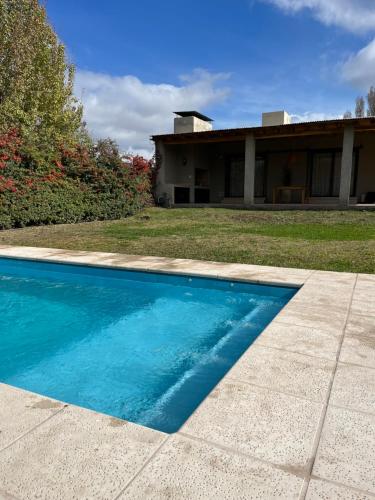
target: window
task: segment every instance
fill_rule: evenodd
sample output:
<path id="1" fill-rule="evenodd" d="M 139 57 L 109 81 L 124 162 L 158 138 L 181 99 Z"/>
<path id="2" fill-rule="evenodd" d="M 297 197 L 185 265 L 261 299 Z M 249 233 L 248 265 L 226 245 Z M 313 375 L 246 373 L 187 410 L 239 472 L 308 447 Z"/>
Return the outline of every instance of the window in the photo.
<path id="1" fill-rule="evenodd" d="M 244 198 L 244 159 L 239 157 L 230 159 L 227 165 L 226 174 L 226 197 L 233 198 Z M 256 158 L 255 184 L 254 189 L 255 197 L 261 197 L 265 196 L 266 174 L 266 163 L 265 158 L 260 156 Z"/>
<path id="2" fill-rule="evenodd" d="M 208 187 L 209 185 L 209 173 L 208 169 L 196 168 L 195 171 L 195 186 L 200 187 Z"/>
<path id="3" fill-rule="evenodd" d="M 338 197 L 339 195 L 341 175 L 341 161 L 342 155 L 341 151 L 334 151 L 315 152 L 312 157 L 310 180 L 310 195 L 313 197 Z M 356 181 L 358 157 L 358 149 L 353 154 L 353 163 L 351 187 L 351 196 L 355 196 L 356 186 Z"/>
<path id="4" fill-rule="evenodd" d="M 255 193 L 254 191 L 255 197 L 263 197 L 265 196 L 266 184 L 266 171 L 265 158 L 263 157 L 257 157 L 256 162 L 255 185 Z"/>
<path id="5" fill-rule="evenodd" d="M 244 198 L 244 159 L 231 159 L 228 170 L 226 179 L 227 183 L 226 196 L 230 198 Z"/>
<path id="6" fill-rule="evenodd" d="M 311 179 L 311 196 L 324 197 L 332 196 L 331 191 L 332 163 L 332 153 L 318 153 L 314 155 Z"/>

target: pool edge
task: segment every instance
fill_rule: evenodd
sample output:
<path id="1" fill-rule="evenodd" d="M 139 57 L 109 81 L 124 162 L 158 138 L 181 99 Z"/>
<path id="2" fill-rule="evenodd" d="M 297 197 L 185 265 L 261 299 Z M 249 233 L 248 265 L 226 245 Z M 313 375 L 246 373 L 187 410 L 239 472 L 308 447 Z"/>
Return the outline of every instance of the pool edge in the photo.
<path id="1" fill-rule="evenodd" d="M 247 458 L 259 464 L 266 464 L 270 471 L 268 481 L 281 474 L 290 484 L 297 483 L 302 496 L 309 486 L 315 462 L 321 463 L 318 450 L 324 424 L 331 407 L 330 398 L 337 369 L 339 356 L 358 278 L 356 274 L 282 268 L 155 257 L 129 256 L 118 254 L 70 251 L 29 247 L 0 246 L 0 257 L 133 270 L 137 271 L 176 274 L 199 277 L 231 280 L 259 284 L 298 287 L 298 291 L 288 304 L 265 329 L 271 331 L 265 344 L 262 338 L 263 332 L 219 383 L 219 397 L 228 385 L 246 391 L 249 384 L 243 380 L 233 380 L 232 371 L 244 358 L 257 356 L 255 348 L 278 349 L 276 334 L 272 345 L 272 329 L 294 327 L 311 329 L 311 335 L 319 336 L 320 350 L 318 354 L 306 354 L 297 340 L 293 349 L 280 349 L 289 355 L 312 356 L 312 365 L 322 363 L 322 359 L 327 362 L 327 376 L 320 401 L 316 399 L 316 387 L 311 386 L 311 391 L 305 398 L 279 387 L 254 386 L 245 393 L 254 398 L 253 403 L 240 399 L 241 405 L 248 406 L 249 412 L 259 412 L 259 418 L 265 418 L 257 404 L 258 395 L 273 404 L 277 413 L 281 404 L 289 404 L 289 414 L 283 419 L 306 420 L 306 430 L 310 420 L 314 419 L 314 431 L 306 432 L 301 443 L 297 442 L 302 438 L 298 428 L 289 430 L 288 441 L 290 448 L 280 460 L 272 449 L 278 446 L 271 436 L 265 446 L 252 449 L 242 441 L 242 428 L 245 424 L 238 419 L 228 423 L 216 421 L 217 417 L 210 393 L 190 417 L 180 431 L 160 440 L 156 448 L 133 474 L 132 479 L 123 484 L 114 498 L 119 496 L 134 482 L 142 487 L 142 483 L 149 480 L 143 476 L 143 468 L 149 468 L 151 474 L 153 461 L 159 457 L 164 459 L 163 447 L 169 449 L 177 440 L 187 440 L 194 447 L 196 443 L 240 457 Z M 345 487 L 368 491 L 364 484 L 358 488 L 354 483 L 334 480 Z M 330 481 L 330 474 L 320 465 L 319 476 L 326 481 Z M 21 441 L 33 431 L 35 426 L 5 448 L 11 451 L 13 443 Z M 288 376 L 292 379 L 301 375 L 291 363 Z M 329 342 L 330 336 L 337 338 L 337 349 L 336 354 Z M 127 426 L 118 428 L 125 432 L 133 426 L 145 428 L 127 422 Z M 48 420 L 37 425 L 38 429 L 55 419 L 53 414 Z M 222 430 L 222 436 L 212 430 L 216 425 Z M 290 328 L 290 339 L 292 344 L 295 335 Z M 82 408 L 91 415 L 103 415 Z M 375 287 L 369 274 L 369 286 Z M 97 466 L 92 460 L 89 470 Z M 37 470 L 37 464 L 31 464 L 32 470 Z M 146 428 L 151 433 L 165 434 Z M 8 494 L 19 493 L 16 488 Z M 285 423 L 280 421 L 280 432 Z M 103 416 L 110 421 L 114 417 Z M 232 436 L 228 442 L 225 435 Z M 0 491 L 6 486 L 0 484 Z M 37 395 L 42 399 L 51 399 Z M 175 460 L 180 460 L 178 453 Z"/>

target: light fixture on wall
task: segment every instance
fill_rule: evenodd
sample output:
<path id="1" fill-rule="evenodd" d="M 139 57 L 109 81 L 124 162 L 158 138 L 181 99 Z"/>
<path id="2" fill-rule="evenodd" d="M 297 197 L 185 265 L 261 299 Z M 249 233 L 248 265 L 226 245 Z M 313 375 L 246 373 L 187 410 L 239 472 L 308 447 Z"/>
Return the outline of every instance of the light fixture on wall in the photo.
<path id="1" fill-rule="evenodd" d="M 182 165 L 185 166 L 187 165 L 188 161 L 186 157 L 183 157 L 182 160 Z"/>

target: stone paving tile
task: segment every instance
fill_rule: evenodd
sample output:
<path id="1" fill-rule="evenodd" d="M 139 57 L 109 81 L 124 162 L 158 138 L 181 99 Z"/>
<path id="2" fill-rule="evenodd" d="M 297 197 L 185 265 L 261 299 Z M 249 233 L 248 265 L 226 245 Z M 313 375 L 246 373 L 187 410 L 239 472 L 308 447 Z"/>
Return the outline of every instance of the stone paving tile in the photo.
<path id="1" fill-rule="evenodd" d="M 2 449 L 59 411 L 65 406 L 62 403 L 42 397 L 36 394 L 17 389 L 5 384 L 0 384 L 0 450 Z"/>
<path id="2" fill-rule="evenodd" d="M 317 479 L 312 479 L 310 482 L 306 497 L 306 500 L 373 500 L 375 496 L 368 493 L 357 490 L 352 489 L 342 486 L 330 483 Z"/>
<path id="3" fill-rule="evenodd" d="M 0 251 L 1 255 L 6 257 L 25 258 L 35 259 L 36 258 L 40 258 L 44 259 L 51 255 L 51 249 L 40 248 L 28 247 L 11 247 L 5 246 L 7 247 L 1 246 Z"/>
<path id="4" fill-rule="evenodd" d="M 68 263 L 96 265 L 107 267 L 119 268 L 135 270 L 151 270 L 160 266 L 172 265 L 175 259 L 163 259 L 163 261 L 155 257 L 145 257 L 134 255 L 126 255 L 109 253 L 89 252 L 76 252 L 72 251 L 56 250 L 49 255 L 49 260 L 58 261 L 61 263 Z"/>
<path id="5" fill-rule="evenodd" d="M 223 265 L 223 274 L 228 275 L 238 274 L 239 275 L 244 275 L 249 272 L 260 273 L 273 273 L 277 275 L 292 275 L 297 276 L 301 279 L 307 279 L 314 271 L 304 269 L 294 268 L 289 268 L 268 266 L 245 264 L 232 263 L 228 263 Z"/>
<path id="6" fill-rule="evenodd" d="M 300 286 L 304 284 L 306 280 L 308 275 L 301 274 L 295 273 L 291 269 L 289 272 L 285 271 L 280 271 L 266 272 L 260 270 L 254 271 L 228 272 L 224 271 L 220 274 L 223 278 L 244 280 L 249 281 L 264 283 L 270 283 L 293 286 Z"/>
<path id="7" fill-rule="evenodd" d="M 234 499 L 282 499 L 289 500 L 298 499 L 303 483 L 303 479 L 249 457 L 233 454 L 205 443 L 194 441 L 178 435 L 173 435 L 124 492 L 119 499 L 186 499 Z"/>
<path id="8" fill-rule="evenodd" d="M 347 311 L 349 307 L 352 298 L 353 288 L 352 286 L 348 287 L 339 286 L 332 289 L 327 289 L 318 284 L 314 285 L 308 283 L 300 289 L 293 299 L 294 302 L 298 303 L 302 303 L 306 306 L 310 306 L 327 307 L 328 303 L 335 311 Z"/>
<path id="9" fill-rule="evenodd" d="M 230 279 L 247 280 L 257 282 L 272 282 L 280 284 L 293 284 L 300 286 L 304 284 L 307 278 L 311 275 L 312 271 L 308 270 L 288 268 L 279 268 L 267 266 L 261 266 L 244 264 L 213 263 L 218 266 L 218 274 L 222 278 Z"/>
<path id="10" fill-rule="evenodd" d="M 147 267 L 147 269 L 156 272 L 162 272 L 197 275 L 216 277 L 220 272 L 222 264 L 213 262 L 206 262 L 183 259 L 159 258 L 151 256 L 147 262 L 142 261 L 142 257 L 138 257 L 138 260 L 131 262 L 131 266 L 134 268 L 143 268 Z M 124 261 L 123 265 L 127 267 L 128 264 Z"/>
<path id="11" fill-rule="evenodd" d="M 375 296 L 373 299 L 367 295 L 363 294 L 363 295 L 356 294 L 354 295 L 351 307 L 351 313 L 356 314 L 368 316 L 368 315 L 375 316 Z"/>
<path id="12" fill-rule="evenodd" d="M 313 470 L 313 474 L 321 478 L 333 481 L 368 492 L 375 494 L 375 416 L 329 406 Z"/>
<path id="13" fill-rule="evenodd" d="M 375 414 L 375 369 L 367 368 L 354 365 L 339 363 L 337 369 L 332 389 L 330 400 L 330 404 L 344 407 L 349 409 L 367 412 Z"/>
<path id="14" fill-rule="evenodd" d="M 375 316 L 366 316 L 351 314 L 345 331 L 345 335 L 340 355 L 340 361 L 345 362 L 352 363 L 373 368 L 375 368 Z"/>
<path id="15" fill-rule="evenodd" d="M 341 332 L 332 332 L 308 327 L 291 325 L 274 320 L 261 334 L 255 343 L 258 344 L 277 348 L 332 360 L 336 360 L 340 340 L 341 336 Z"/>
<path id="16" fill-rule="evenodd" d="M 375 299 L 375 285 L 369 284 L 367 285 L 357 285 L 354 292 L 353 296 L 353 300 L 355 301 L 367 303 L 370 302 L 370 303 L 374 301 Z"/>
<path id="17" fill-rule="evenodd" d="M 328 271 L 314 271 L 308 280 L 309 283 L 316 282 L 320 282 L 322 281 L 328 284 L 336 283 L 342 285 L 352 284 L 354 285 L 357 279 L 357 275 L 353 273 L 340 272 Z"/>
<path id="18" fill-rule="evenodd" d="M 178 259 L 159 257 L 116 254 L 103 252 L 93 252 L 27 247 L 0 246 L 0 254 L 9 256 L 51 260 L 62 262 L 72 262 L 78 264 L 84 264 L 120 267 L 132 269 L 142 269 L 174 273 L 184 273 L 195 275 L 224 278 L 267 282 L 274 282 L 280 284 L 291 284 L 302 285 L 312 272 L 308 270 L 277 268 L 266 266 L 254 266 L 243 264 L 233 264 L 185 259 Z"/>
<path id="19" fill-rule="evenodd" d="M 346 311 L 337 311 L 332 306 L 328 305 L 325 307 L 311 305 L 307 307 L 306 305 L 292 301 L 277 315 L 276 320 L 280 322 L 324 330 L 335 334 L 342 333 L 346 322 L 347 315 Z"/>
<path id="20" fill-rule="evenodd" d="M 368 283 L 373 285 L 374 287 L 375 285 L 375 274 L 368 274 L 362 273 L 364 274 L 358 274 L 357 284 Z"/>
<path id="21" fill-rule="evenodd" d="M 353 297 L 352 310 L 353 314 L 354 313 L 369 315 L 375 315 L 375 283 L 369 280 L 364 280 L 359 278 L 356 285 Z"/>
<path id="22" fill-rule="evenodd" d="M 296 471 L 304 471 L 309 462 L 313 443 L 322 410 L 322 405 L 290 396 L 249 385 L 236 381 L 224 379 L 206 399 L 180 430 L 184 433 L 216 443 L 270 462 L 292 468 Z"/>
<path id="23" fill-rule="evenodd" d="M 0 489 L 0 500 L 21 500 L 19 499 L 18 499 L 14 496 L 7 493 L 8 492 L 2 491 Z"/>
<path id="24" fill-rule="evenodd" d="M 70 499 L 74 498 L 85 499 L 112 499 L 121 492 L 127 483 L 165 439 L 165 434 L 76 407 L 68 407 L 0 453 L 0 489 L 24 499 L 34 498 L 47 499 Z"/>
<path id="25" fill-rule="evenodd" d="M 259 386 L 268 388 L 301 397 L 314 401 L 323 403 L 326 399 L 329 386 L 336 363 L 332 361 L 290 352 L 284 351 L 263 346 L 256 344 L 238 361 L 228 374 L 228 378 L 231 378 Z"/>
<path id="26" fill-rule="evenodd" d="M 356 285 L 356 289 L 360 289 L 373 288 L 375 285 L 375 274 L 370 275 L 368 274 L 358 274 L 357 277 Z"/>

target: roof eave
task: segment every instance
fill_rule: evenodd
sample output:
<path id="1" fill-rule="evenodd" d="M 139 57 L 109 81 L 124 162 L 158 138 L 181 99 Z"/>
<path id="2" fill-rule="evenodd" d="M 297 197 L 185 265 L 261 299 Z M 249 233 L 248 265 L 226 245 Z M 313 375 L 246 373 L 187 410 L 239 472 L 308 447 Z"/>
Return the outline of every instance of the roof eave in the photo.
<path id="1" fill-rule="evenodd" d="M 177 143 L 183 141 L 205 140 L 223 138 L 235 138 L 244 137 L 249 134 L 253 134 L 259 138 L 270 138 L 274 137 L 306 135 L 311 134 L 311 135 L 338 132 L 344 129 L 346 126 L 351 125 L 358 130 L 375 130 L 375 117 L 360 118 L 343 119 L 296 123 L 290 124 L 261 127 L 249 127 L 217 130 L 176 134 L 169 134 L 155 135 L 151 136 L 152 141 L 163 140 Z"/>

